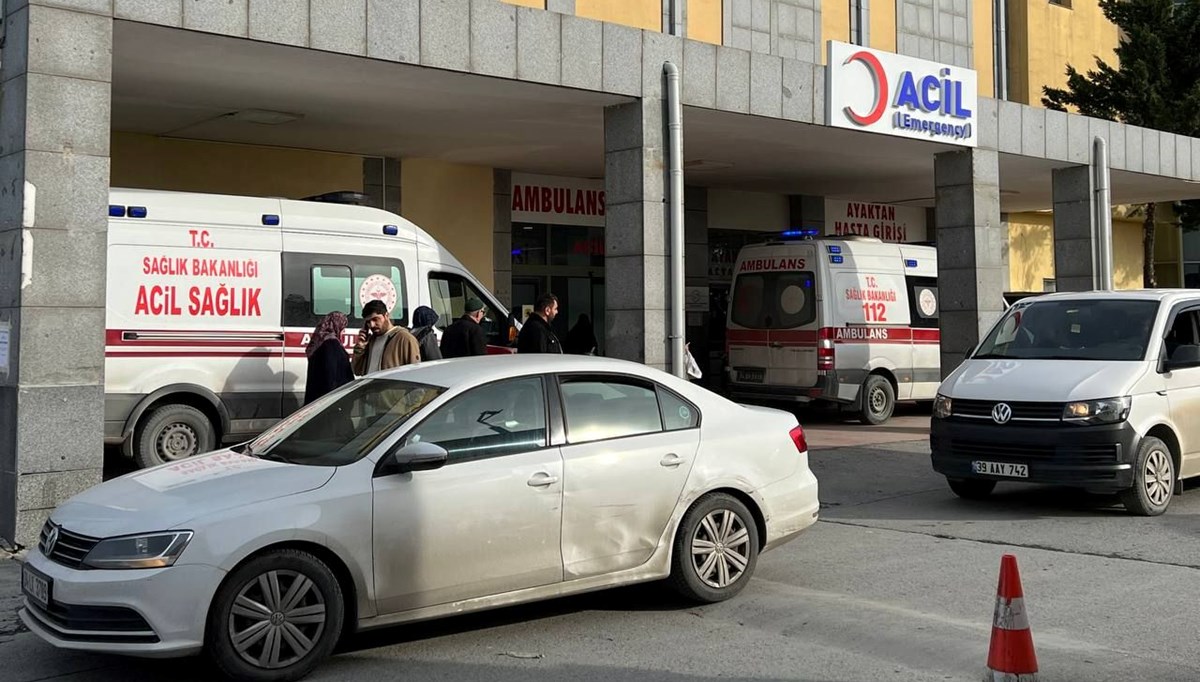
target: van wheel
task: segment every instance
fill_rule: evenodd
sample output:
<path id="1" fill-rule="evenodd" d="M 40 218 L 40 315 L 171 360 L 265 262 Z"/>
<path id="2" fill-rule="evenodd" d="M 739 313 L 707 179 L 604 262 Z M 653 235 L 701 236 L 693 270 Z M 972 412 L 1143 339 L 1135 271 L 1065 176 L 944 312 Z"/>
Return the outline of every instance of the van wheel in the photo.
<path id="1" fill-rule="evenodd" d="M 873 425 L 881 425 L 889 420 L 895 410 L 895 392 L 890 382 L 884 377 L 880 375 L 870 375 L 862 387 L 862 398 L 860 412 L 861 418 L 865 423 Z"/>
<path id="2" fill-rule="evenodd" d="M 199 410 L 188 405 L 172 404 L 154 409 L 145 419 L 139 430 L 135 451 L 135 460 L 139 468 L 147 468 L 180 460 L 215 449 L 215 430 L 208 417 Z"/>
<path id="3" fill-rule="evenodd" d="M 1121 493 L 1121 500 L 1126 509 L 1133 514 L 1143 516 L 1156 516 L 1165 512 L 1171 501 L 1176 481 L 1174 462 L 1170 449 L 1161 439 L 1147 436 L 1139 445 L 1133 467 L 1133 487 Z"/>

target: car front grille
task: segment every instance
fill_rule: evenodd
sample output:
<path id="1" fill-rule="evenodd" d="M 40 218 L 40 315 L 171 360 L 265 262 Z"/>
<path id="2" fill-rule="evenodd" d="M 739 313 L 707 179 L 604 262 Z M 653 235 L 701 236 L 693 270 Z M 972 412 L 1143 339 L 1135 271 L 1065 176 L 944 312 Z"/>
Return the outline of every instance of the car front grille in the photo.
<path id="1" fill-rule="evenodd" d="M 995 406 L 1003 402 L 1011 408 L 1012 414 L 1010 421 L 1019 422 L 1027 421 L 1040 422 L 1061 422 L 1065 404 L 1056 402 L 1021 402 L 966 400 L 955 399 L 952 403 L 952 416 L 972 420 L 992 420 L 992 412 Z"/>
<path id="2" fill-rule="evenodd" d="M 70 532 L 64 528 L 47 521 L 42 530 L 39 539 L 38 546 L 43 555 L 52 561 L 67 567 L 76 569 L 83 568 L 82 563 L 84 559 L 100 540 Z M 50 536 L 57 530 L 57 538 L 51 547 L 49 545 Z"/>
<path id="3" fill-rule="evenodd" d="M 1120 463 L 1120 446 L 1116 444 L 1073 444 L 1069 445 L 1033 444 L 1024 443 L 1016 444 L 993 441 L 953 439 L 950 443 L 950 450 L 955 456 L 977 459 L 1072 466 L 1111 466 Z"/>

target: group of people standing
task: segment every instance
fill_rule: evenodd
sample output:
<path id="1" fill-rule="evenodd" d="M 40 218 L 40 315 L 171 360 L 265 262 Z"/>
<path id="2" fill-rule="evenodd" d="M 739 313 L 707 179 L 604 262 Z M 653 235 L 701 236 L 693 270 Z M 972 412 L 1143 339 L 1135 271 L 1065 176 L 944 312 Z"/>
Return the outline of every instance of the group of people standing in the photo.
<path id="1" fill-rule="evenodd" d="M 429 306 L 421 306 L 413 311 L 413 325 L 411 330 L 393 323 L 386 304 L 378 299 L 367 303 L 362 310 L 363 324 L 350 358 L 341 341 L 349 320 L 343 312 L 330 312 L 318 323 L 306 348 L 308 363 L 305 398 L 307 404 L 359 377 L 405 365 L 434 360 L 483 355 L 487 354 L 486 336 L 481 325 L 486 308 L 478 298 L 467 298 L 463 315 L 443 331 L 437 329 L 438 314 Z M 559 311 L 557 296 L 547 293 L 536 299 L 535 308 L 518 334 L 517 353 L 564 353 L 564 348 L 550 326 Z M 591 354 L 596 348 L 595 334 L 585 315 L 568 336 L 568 353 Z"/>

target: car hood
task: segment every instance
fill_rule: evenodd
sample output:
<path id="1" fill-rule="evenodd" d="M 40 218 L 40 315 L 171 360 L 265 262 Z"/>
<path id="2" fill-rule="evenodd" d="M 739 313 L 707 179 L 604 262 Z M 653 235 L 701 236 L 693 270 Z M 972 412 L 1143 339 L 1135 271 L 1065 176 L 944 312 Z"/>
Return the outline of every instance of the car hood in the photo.
<path id="1" fill-rule="evenodd" d="M 1101 399 L 1128 395 L 1136 382 L 1146 370 L 1143 362 L 1128 362 L 990 359 L 980 360 L 968 359 L 955 370 L 942 385 L 941 392 L 949 397 L 961 399 L 1058 402 Z"/>
<path id="2" fill-rule="evenodd" d="M 68 500 L 52 513 L 51 519 L 72 532 L 93 537 L 107 537 L 148 531 L 176 529 L 199 516 L 321 488 L 332 478 L 336 468 L 297 465 L 268 461 L 224 450 L 129 474 L 94 487 Z"/>

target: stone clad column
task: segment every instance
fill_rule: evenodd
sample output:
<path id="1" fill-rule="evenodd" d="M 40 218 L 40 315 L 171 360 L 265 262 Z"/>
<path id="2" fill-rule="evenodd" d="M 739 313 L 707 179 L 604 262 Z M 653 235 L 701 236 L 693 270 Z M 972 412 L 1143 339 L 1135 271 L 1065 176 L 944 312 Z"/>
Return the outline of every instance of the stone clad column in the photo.
<path id="1" fill-rule="evenodd" d="M 1093 260 L 1094 239 L 1091 230 L 1095 219 L 1092 169 L 1088 166 L 1074 166 L 1053 170 L 1053 216 L 1055 280 L 1056 291 L 1092 291 L 1095 287 L 1095 264 Z"/>
<path id="2" fill-rule="evenodd" d="M 665 197 L 666 190 L 664 105 L 662 99 L 646 97 L 635 102 L 607 107 L 605 113 L 606 259 L 605 264 L 606 319 L 605 332 L 607 356 L 639 362 L 669 371 L 668 350 L 669 319 L 668 312 L 669 263 L 667 257 L 668 242 Z"/>
<path id="3" fill-rule="evenodd" d="M 111 3 L 29 2 L 7 2 L 6 39 L 0 58 L 0 338 L 0 390 L 0 538 L 26 547 L 36 542 L 41 524 L 56 505 L 102 480 L 103 456 L 106 238 L 109 171 L 112 29 Z M 63 9 L 66 5 L 87 6 L 88 10 Z"/>
<path id="4" fill-rule="evenodd" d="M 1004 310 L 1003 291 L 1007 266 L 1007 233 L 1001 221 L 999 200 L 998 155 L 995 151 L 969 149 L 938 154 L 935 158 L 936 207 L 935 213 L 939 284 L 941 345 L 941 373 L 943 378 L 953 371 L 977 344 Z"/>

